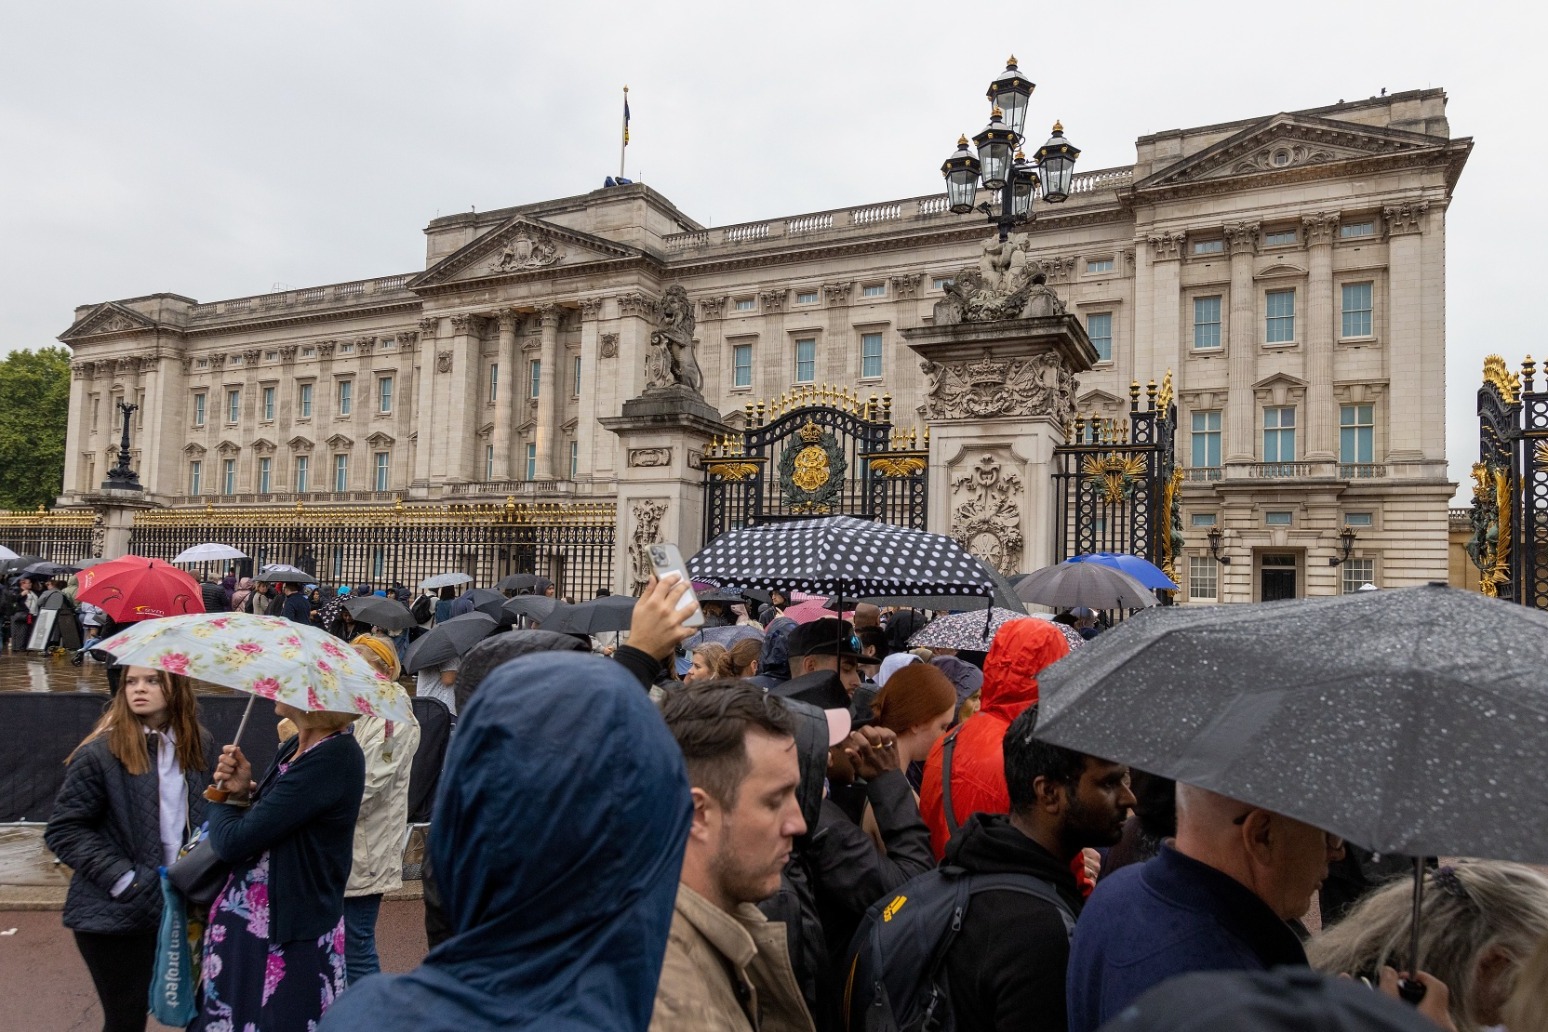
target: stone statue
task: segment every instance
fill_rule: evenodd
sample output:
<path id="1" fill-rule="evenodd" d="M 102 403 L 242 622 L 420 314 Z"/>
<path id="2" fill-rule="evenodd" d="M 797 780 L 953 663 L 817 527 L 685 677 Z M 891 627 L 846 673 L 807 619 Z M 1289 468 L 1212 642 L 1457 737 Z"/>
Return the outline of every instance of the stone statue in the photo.
<path id="1" fill-rule="evenodd" d="M 675 284 L 667 288 L 658 306 L 657 328 L 650 336 L 651 350 L 646 359 L 646 390 L 661 390 L 681 386 L 698 395 L 703 385 L 702 372 L 696 358 L 693 335 L 696 324 L 692 302 L 681 285 Z"/>
<path id="2" fill-rule="evenodd" d="M 982 255 L 976 264 L 960 270 L 946 289 L 946 298 L 935 305 L 934 320 L 936 325 L 950 325 L 965 322 L 982 322 L 1065 314 L 1064 305 L 1047 285 L 1047 271 L 1028 257 L 1029 242 L 1024 234 L 1018 234 L 1003 242 L 993 239 L 984 245 Z"/>

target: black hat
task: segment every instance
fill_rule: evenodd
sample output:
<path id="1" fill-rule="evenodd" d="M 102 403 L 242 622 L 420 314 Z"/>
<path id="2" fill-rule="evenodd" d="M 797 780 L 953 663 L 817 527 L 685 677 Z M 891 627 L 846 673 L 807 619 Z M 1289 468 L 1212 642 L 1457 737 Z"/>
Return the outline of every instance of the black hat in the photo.
<path id="1" fill-rule="evenodd" d="M 811 655 L 836 656 L 841 659 L 848 658 L 864 663 L 880 663 L 878 659 L 863 654 L 860 643 L 849 621 L 832 618 L 822 618 L 797 626 L 789 635 L 787 641 L 788 654 L 791 659 Z"/>
<path id="2" fill-rule="evenodd" d="M 1188 973 L 1169 980 L 1149 990 L 1102 1027 L 1100 1032 L 1213 1032 L 1242 1029 L 1254 1032 L 1286 1032 L 1320 1028 L 1333 1032 L 1435 1032 L 1435 1027 L 1412 1006 L 1392 999 L 1362 983 L 1329 977 L 1306 968 L 1283 967 L 1270 971 L 1216 971 Z"/>

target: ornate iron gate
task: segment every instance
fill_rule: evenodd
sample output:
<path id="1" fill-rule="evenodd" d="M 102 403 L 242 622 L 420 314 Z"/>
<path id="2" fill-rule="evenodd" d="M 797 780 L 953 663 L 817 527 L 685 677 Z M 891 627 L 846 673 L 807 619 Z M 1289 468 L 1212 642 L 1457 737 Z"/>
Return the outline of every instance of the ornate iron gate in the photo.
<path id="1" fill-rule="evenodd" d="M 1130 387 L 1130 411 L 1126 419 L 1077 416 L 1067 431 L 1067 443 L 1055 449 L 1055 560 L 1093 552 L 1116 552 L 1144 556 L 1176 580 L 1175 560 L 1183 544 L 1179 495 L 1183 472 L 1175 464 L 1176 409 L 1170 372 L 1158 387 L 1154 379 L 1144 388 L 1145 406 L 1141 408 L 1141 386 L 1136 380 Z"/>
<path id="2" fill-rule="evenodd" d="M 926 530 L 927 512 L 928 432 L 903 431 L 893 426 L 890 395 L 863 400 L 847 388 L 806 387 L 766 403 L 747 403 L 745 430 L 713 444 L 704 455 L 705 520 L 704 539 L 707 543 L 724 531 L 778 520 L 847 514 Z"/>
<path id="3" fill-rule="evenodd" d="M 1469 519 L 1471 533 L 1465 549 L 1480 575 L 1478 587 L 1485 594 L 1548 610 L 1548 389 L 1538 392 L 1535 380 L 1536 363 L 1529 357 L 1523 362 L 1520 376 L 1510 371 L 1501 356 L 1491 355 L 1484 362 L 1484 381 L 1479 390 L 1477 407 L 1480 429 L 1480 459 L 1472 468 L 1474 487 Z"/>

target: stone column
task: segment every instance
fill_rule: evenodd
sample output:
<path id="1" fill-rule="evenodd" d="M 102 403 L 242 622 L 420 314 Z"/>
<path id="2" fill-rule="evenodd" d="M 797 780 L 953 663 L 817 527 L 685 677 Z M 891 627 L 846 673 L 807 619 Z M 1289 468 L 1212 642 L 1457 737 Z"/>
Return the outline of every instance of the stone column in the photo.
<path id="1" fill-rule="evenodd" d="M 165 390 L 161 358 L 154 354 L 139 359 L 141 379 L 147 406 L 154 409 L 140 431 L 139 468 L 141 482 L 148 493 L 154 494 L 162 490 L 162 448 L 168 413 L 180 411 L 179 399 L 170 396 L 170 392 Z"/>
<path id="2" fill-rule="evenodd" d="M 498 376 L 496 390 L 493 437 L 491 441 L 494 457 L 494 470 L 498 479 L 515 479 L 515 460 L 511 438 L 513 410 L 521 378 L 517 372 L 515 337 L 519 317 L 513 308 L 500 311 L 497 316 L 499 332 L 497 359 Z"/>
<path id="3" fill-rule="evenodd" d="M 604 303 L 602 298 L 582 299 L 580 304 L 581 326 L 580 350 L 581 360 L 581 390 L 577 408 L 576 438 L 580 457 L 580 471 L 589 471 L 594 478 L 599 469 L 597 441 L 597 416 L 605 410 L 599 405 L 603 390 L 603 363 L 601 359 L 601 336 L 598 323 Z M 616 361 L 607 365 L 616 369 Z M 616 359 L 616 339 L 613 345 Z"/>
<path id="4" fill-rule="evenodd" d="M 446 397 L 447 407 L 447 448 L 445 480 L 449 482 L 463 482 L 482 479 L 477 467 L 479 415 L 483 408 L 478 404 L 482 362 L 481 357 L 480 337 L 483 321 L 480 316 L 469 314 L 452 316 L 453 340 L 451 366 L 448 371 Z"/>
<path id="5" fill-rule="evenodd" d="M 74 493 L 80 490 L 78 483 L 80 460 L 80 455 L 83 449 L 90 451 L 90 414 L 88 410 L 89 387 L 87 378 L 91 375 L 92 367 L 88 362 L 76 361 L 71 363 L 71 385 L 69 394 L 67 432 L 64 460 L 64 470 L 61 495 Z M 92 483 L 87 489 L 96 488 Z"/>
<path id="6" fill-rule="evenodd" d="M 1134 363 L 1132 368 L 1116 379 L 1120 385 L 1127 379 L 1143 382 L 1161 377 L 1179 353 L 1177 338 L 1180 322 L 1179 307 L 1181 303 L 1181 267 L 1186 245 L 1186 234 L 1183 230 L 1150 236 L 1147 241 L 1151 257 L 1149 281 L 1149 302 L 1151 321 L 1148 334 L 1134 342 Z M 1121 361 L 1115 353 L 1116 367 L 1121 369 Z"/>
<path id="7" fill-rule="evenodd" d="M 537 307 L 541 330 L 538 404 L 533 435 L 535 446 L 534 480 L 545 481 L 554 479 L 554 456 L 555 442 L 559 436 L 557 423 L 558 355 L 558 328 L 563 312 L 557 304 L 544 304 Z"/>
<path id="8" fill-rule="evenodd" d="M 1230 255 L 1230 295 L 1228 341 L 1228 388 L 1225 463 L 1250 463 L 1256 461 L 1255 432 L 1255 400 L 1253 390 L 1257 369 L 1258 342 L 1253 261 L 1259 236 L 1260 223 L 1229 223 L 1225 228 Z"/>
<path id="9" fill-rule="evenodd" d="M 1431 291 L 1424 282 L 1424 246 L 1423 231 L 1429 206 L 1426 201 L 1383 208 L 1388 231 L 1389 296 L 1386 341 L 1388 355 L 1405 354 L 1404 361 L 1389 361 L 1390 389 L 1387 435 L 1389 463 L 1415 463 L 1444 457 L 1444 420 L 1436 416 L 1444 397 L 1443 348 L 1436 348 L 1437 355 L 1426 354 L 1424 307 L 1431 292 L 1443 296 L 1444 284 Z"/>
<path id="10" fill-rule="evenodd" d="M 1335 317 L 1333 290 L 1332 245 L 1339 221 L 1339 213 L 1319 213 L 1302 218 L 1305 239 L 1308 247 L 1308 304 L 1305 337 L 1307 378 L 1308 382 L 1304 421 L 1308 429 L 1308 445 L 1305 460 L 1315 462 L 1333 462 L 1336 458 L 1337 411 L 1333 397 Z"/>

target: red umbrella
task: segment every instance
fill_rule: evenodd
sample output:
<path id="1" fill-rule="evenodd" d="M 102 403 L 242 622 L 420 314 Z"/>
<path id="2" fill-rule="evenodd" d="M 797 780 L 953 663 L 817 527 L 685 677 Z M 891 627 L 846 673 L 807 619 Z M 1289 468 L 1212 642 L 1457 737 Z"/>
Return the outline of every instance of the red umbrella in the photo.
<path id="1" fill-rule="evenodd" d="M 804 601 L 799 602 L 784 609 L 781 615 L 802 624 L 825 618 L 841 618 L 847 620 L 853 620 L 853 610 L 839 613 L 824 607 L 828 599 L 823 596 L 810 596 Z"/>
<path id="2" fill-rule="evenodd" d="M 205 612 L 199 585 L 188 573 L 161 560 L 130 555 L 83 570 L 78 576 L 77 600 L 99 606 L 114 622 L 125 623 L 168 616 Z"/>

